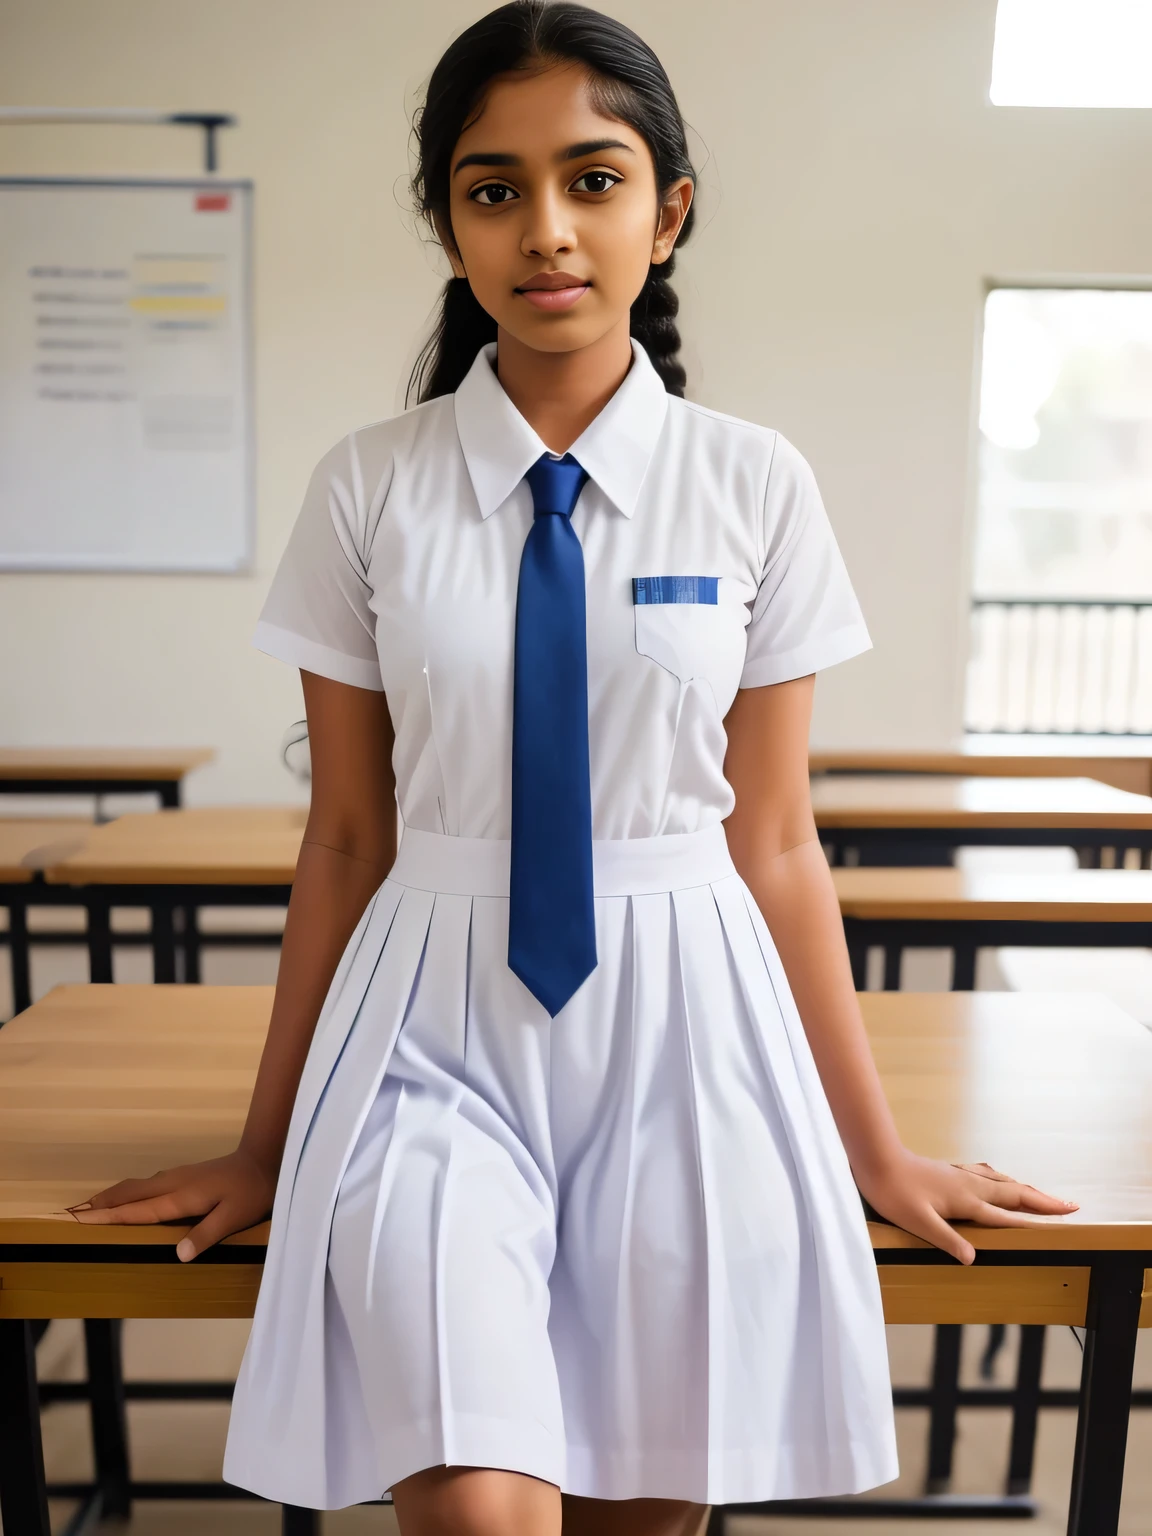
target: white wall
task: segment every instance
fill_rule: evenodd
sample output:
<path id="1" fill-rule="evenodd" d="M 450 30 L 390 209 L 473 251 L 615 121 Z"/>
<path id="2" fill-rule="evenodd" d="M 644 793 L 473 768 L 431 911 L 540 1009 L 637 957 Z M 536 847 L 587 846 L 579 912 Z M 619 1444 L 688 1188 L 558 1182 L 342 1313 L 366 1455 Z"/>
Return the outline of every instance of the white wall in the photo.
<path id="1" fill-rule="evenodd" d="M 701 193 L 702 221 L 679 263 L 692 395 L 709 404 L 783 429 L 813 461 L 872 629 L 876 650 L 822 676 L 814 742 L 941 744 L 959 729 L 975 371 L 984 280 L 994 276 L 1152 273 L 1152 200 L 1147 195 L 1152 112 L 1033 112 L 987 105 L 994 0 L 622 0 L 613 8 L 655 45 L 710 156 Z M 0 578 L 0 738 L 4 743 L 213 743 L 220 762 L 191 781 L 190 801 L 290 799 L 296 790 L 275 756 L 282 728 L 301 711 L 296 674 L 247 648 L 250 629 L 314 460 L 349 428 L 394 412 L 401 372 L 436 294 L 439 269 L 401 211 L 407 167 L 407 111 L 446 40 L 481 12 L 471 0 L 416 7 L 391 0 L 166 0 L 4 0 L 0 10 L 0 101 L 7 105 L 123 105 L 234 110 L 241 125 L 223 137 L 223 171 L 255 178 L 259 569 L 254 578 L 7 575 Z M 180 173 L 199 169 L 199 136 L 170 129 L 0 127 L 0 173 Z"/>

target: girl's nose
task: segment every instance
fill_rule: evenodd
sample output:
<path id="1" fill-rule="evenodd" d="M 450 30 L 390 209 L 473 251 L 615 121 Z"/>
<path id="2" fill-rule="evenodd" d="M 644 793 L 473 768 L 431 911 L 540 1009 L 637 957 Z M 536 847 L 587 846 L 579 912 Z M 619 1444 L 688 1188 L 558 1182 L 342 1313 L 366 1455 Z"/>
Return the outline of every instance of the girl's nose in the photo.
<path id="1" fill-rule="evenodd" d="M 574 249 L 575 236 L 562 199 L 553 194 L 545 194 L 532 199 L 521 242 L 522 254 L 551 260 L 559 254 Z"/>

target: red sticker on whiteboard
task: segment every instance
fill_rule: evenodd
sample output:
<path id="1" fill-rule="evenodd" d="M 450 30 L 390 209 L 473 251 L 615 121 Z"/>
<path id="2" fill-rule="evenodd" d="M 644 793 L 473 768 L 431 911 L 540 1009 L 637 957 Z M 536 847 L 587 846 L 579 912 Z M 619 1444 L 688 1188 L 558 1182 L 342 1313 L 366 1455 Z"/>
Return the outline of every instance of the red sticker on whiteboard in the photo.
<path id="1" fill-rule="evenodd" d="M 197 212 L 223 212 L 229 210 L 231 202 L 230 193 L 201 193 L 196 195 L 195 208 Z"/>

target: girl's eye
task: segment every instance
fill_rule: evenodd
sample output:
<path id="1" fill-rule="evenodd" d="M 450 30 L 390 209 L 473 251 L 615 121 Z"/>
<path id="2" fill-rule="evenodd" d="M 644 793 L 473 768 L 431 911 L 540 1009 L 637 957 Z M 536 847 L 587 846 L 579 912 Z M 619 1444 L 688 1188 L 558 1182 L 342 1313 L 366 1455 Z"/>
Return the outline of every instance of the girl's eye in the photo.
<path id="1" fill-rule="evenodd" d="M 593 193 L 603 193 L 624 178 L 601 170 L 592 170 L 585 173 L 573 183 L 573 190 L 581 190 Z"/>
<path id="2" fill-rule="evenodd" d="M 505 184 L 497 183 L 488 183 L 474 189 L 469 195 L 471 199 L 487 206 L 498 206 L 516 197 L 514 190 Z"/>

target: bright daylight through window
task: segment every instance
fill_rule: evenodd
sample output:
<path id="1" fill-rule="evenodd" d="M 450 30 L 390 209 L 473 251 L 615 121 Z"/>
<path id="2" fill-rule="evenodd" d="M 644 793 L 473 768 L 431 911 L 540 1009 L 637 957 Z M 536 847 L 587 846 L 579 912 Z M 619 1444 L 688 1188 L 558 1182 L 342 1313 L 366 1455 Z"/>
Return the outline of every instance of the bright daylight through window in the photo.
<path id="1" fill-rule="evenodd" d="M 980 449 L 967 714 L 969 730 L 1152 733 L 1152 292 L 1148 291 L 999 288 L 986 300 L 980 404 Z"/>
<path id="2" fill-rule="evenodd" d="M 997 106 L 1108 108 L 1152 108 L 1152 0 L 998 0 L 990 98 Z"/>

